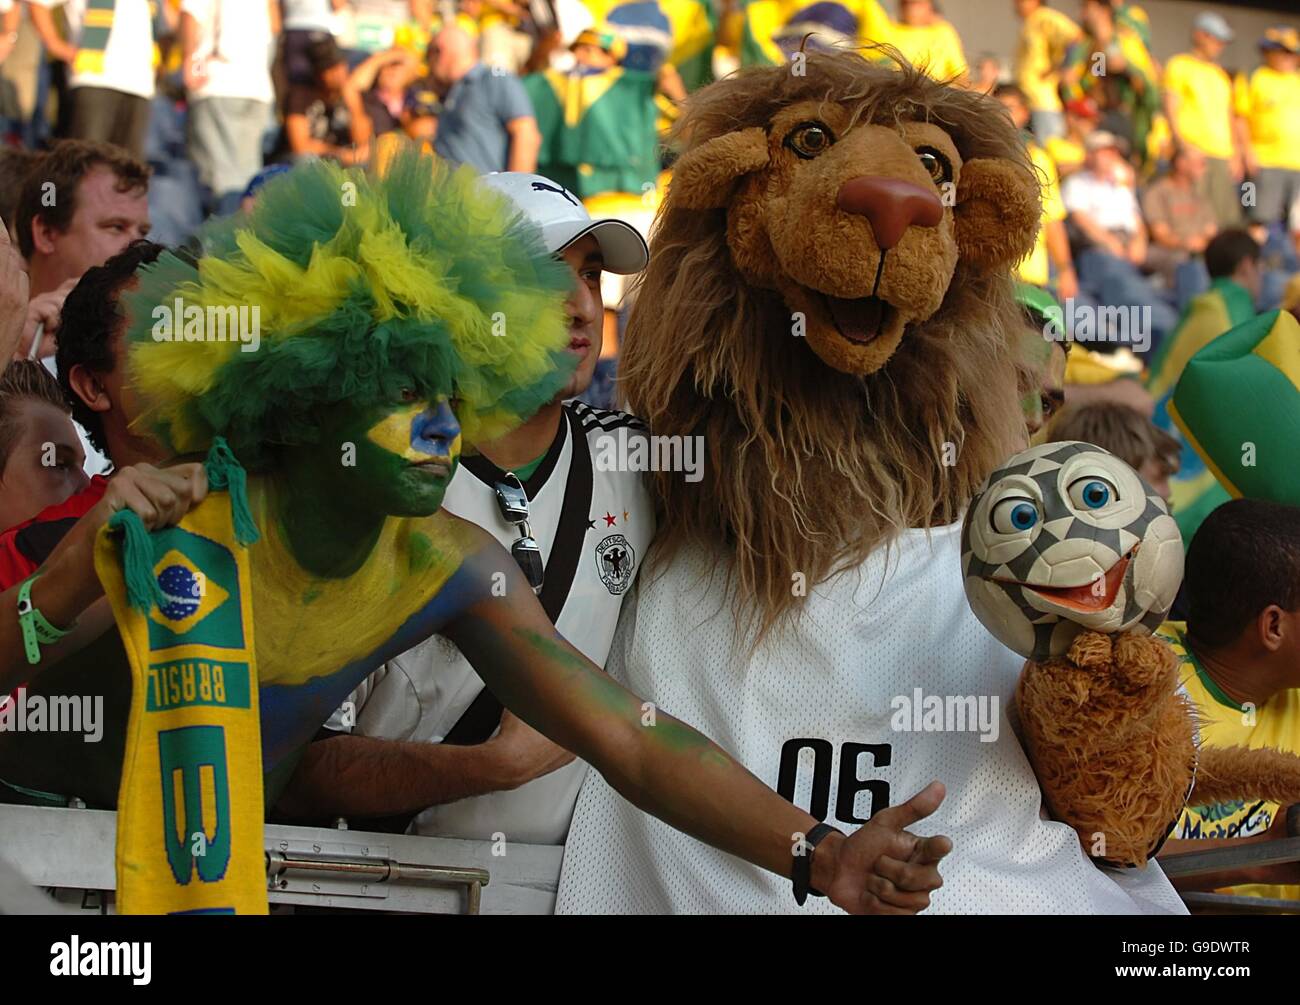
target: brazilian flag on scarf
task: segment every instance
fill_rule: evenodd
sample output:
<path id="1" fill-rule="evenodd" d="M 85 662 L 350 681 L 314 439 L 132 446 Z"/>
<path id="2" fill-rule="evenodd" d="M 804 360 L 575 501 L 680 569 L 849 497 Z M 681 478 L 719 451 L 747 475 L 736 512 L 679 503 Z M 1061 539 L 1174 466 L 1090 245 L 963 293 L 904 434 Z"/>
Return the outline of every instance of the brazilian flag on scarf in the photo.
<path id="1" fill-rule="evenodd" d="M 1225 277 L 1213 281 L 1210 289 L 1192 300 L 1176 328 L 1162 343 L 1152 362 L 1146 386 L 1156 400 L 1153 422 L 1182 442 L 1180 471 L 1170 480 L 1172 513 L 1177 523 L 1185 545 L 1189 545 L 1200 524 L 1214 508 L 1231 498 L 1175 424 L 1167 409 L 1174 389 L 1190 359 L 1225 332 L 1247 321 L 1255 315 L 1253 299 L 1245 288 Z"/>
<path id="2" fill-rule="evenodd" d="M 604 70 L 582 73 L 583 67 L 569 73 L 551 70 L 525 77 L 523 83 L 531 99 L 543 140 L 538 159 L 538 170 L 584 199 L 607 192 L 652 192 L 660 169 L 657 137 L 654 75 L 617 66 Z"/>
<path id="3" fill-rule="evenodd" d="M 1196 354 L 1187 364 L 1168 407 L 1172 417 L 1225 489 L 1235 497 L 1256 498 L 1300 506 L 1300 378 L 1300 324 L 1289 312 L 1273 311 L 1256 317 L 1232 329 Z"/>
<path id="4" fill-rule="evenodd" d="M 118 512 L 96 541 L 95 564 L 127 651 L 132 677 L 132 695 L 119 800 L 116 860 L 118 909 L 122 913 L 267 913 L 267 897 L 263 833 L 263 780 L 250 570 L 245 545 L 257 538 L 243 493 L 242 473 L 220 441 L 208 458 L 209 484 L 231 488 L 231 472 L 236 471 L 233 492 L 213 492 L 177 525 L 149 533 L 130 511 Z"/>
<path id="5" fill-rule="evenodd" d="M 740 50 L 741 66 L 778 65 L 788 61 L 791 54 L 803 48 L 804 52 L 827 51 L 838 47 L 890 41 L 893 25 L 878 0 L 847 0 L 843 2 L 808 2 L 804 0 L 749 0 L 744 5 Z M 813 37 L 804 40 L 811 32 Z"/>

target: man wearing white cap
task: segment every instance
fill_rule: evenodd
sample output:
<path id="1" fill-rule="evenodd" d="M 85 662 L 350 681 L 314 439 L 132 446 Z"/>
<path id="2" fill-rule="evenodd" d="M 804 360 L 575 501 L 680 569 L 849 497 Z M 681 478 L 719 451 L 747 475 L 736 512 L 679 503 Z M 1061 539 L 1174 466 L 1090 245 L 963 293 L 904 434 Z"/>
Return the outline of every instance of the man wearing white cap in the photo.
<path id="1" fill-rule="evenodd" d="M 1175 137 L 1182 145 L 1199 150 L 1206 160 L 1201 193 L 1212 206 L 1219 228 L 1240 224 L 1242 215 L 1240 183 L 1244 174 L 1244 158 L 1238 142 L 1238 131 L 1234 122 L 1232 80 L 1217 60 L 1234 35 L 1226 20 L 1217 13 L 1207 11 L 1198 14 L 1193 23 L 1190 52 L 1175 55 L 1167 63 L 1163 80 L 1166 112 Z"/>
<path id="2" fill-rule="evenodd" d="M 612 446 L 644 434 L 642 423 L 623 412 L 598 410 L 570 399 L 586 390 L 600 354 L 602 335 L 601 273 L 634 274 L 648 263 L 647 245 L 636 230 L 620 219 L 593 220 L 575 195 L 545 177 L 521 173 L 493 173 L 482 180 L 507 196 L 542 232 L 547 248 L 572 269 L 575 284 L 567 303 L 576 372 L 562 394 L 514 432 L 494 442 L 475 444 L 477 455 L 463 457 L 443 500 L 446 509 L 489 530 L 515 556 L 561 634 L 595 663 L 604 666 L 620 610 L 654 532 L 652 503 L 638 472 L 606 463 Z M 355 692 L 328 724 L 326 736 L 311 745 L 278 809 L 294 819 L 349 817 L 371 827 L 409 824 L 413 833 L 472 839 L 562 845 L 587 766 L 505 711 L 453 644 L 437 636 L 384 665 Z M 373 818 L 397 818 L 378 825 Z"/>

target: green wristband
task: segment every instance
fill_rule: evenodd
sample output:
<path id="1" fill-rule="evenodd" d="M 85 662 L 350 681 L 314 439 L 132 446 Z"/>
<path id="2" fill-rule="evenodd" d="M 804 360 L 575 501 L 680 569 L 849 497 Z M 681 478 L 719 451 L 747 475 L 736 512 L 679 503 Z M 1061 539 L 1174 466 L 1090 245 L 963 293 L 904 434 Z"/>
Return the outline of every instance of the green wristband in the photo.
<path id="1" fill-rule="evenodd" d="M 21 584 L 18 595 L 18 618 L 23 638 L 28 665 L 36 665 L 41 661 L 40 645 L 50 645 L 68 635 L 77 626 L 75 621 L 66 631 L 55 628 L 32 603 L 30 595 L 33 583 L 40 576 L 39 572 L 34 574 Z"/>

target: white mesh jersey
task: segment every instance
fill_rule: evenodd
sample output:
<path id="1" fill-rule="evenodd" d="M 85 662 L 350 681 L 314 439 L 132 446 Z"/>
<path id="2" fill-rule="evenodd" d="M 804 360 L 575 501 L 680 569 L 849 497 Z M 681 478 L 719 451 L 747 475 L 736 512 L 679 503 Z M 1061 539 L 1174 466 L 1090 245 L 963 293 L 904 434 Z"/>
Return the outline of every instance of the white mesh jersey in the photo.
<path id="1" fill-rule="evenodd" d="M 770 637 L 750 656 L 752 638 L 733 639 L 731 615 L 716 557 L 701 550 L 683 551 L 666 571 L 652 566 L 625 606 L 606 669 L 631 689 L 704 732 L 782 795 L 842 830 L 852 831 L 878 809 L 907 800 L 935 778 L 945 783 L 948 794 L 937 812 L 914 828 L 920 834 L 948 834 L 955 846 L 940 868 L 945 885 L 932 895 L 930 913 L 1186 913 L 1159 866 L 1124 872 L 1097 869 L 1085 856 L 1071 827 L 1045 819 L 1037 782 L 1006 715 L 1023 660 L 995 640 L 976 620 L 964 599 L 960 566 L 960 524 L 901 534 L 888 551 L 880 550 L 859 567 L 809 589 L 800 622 L 785 638 Z M 626 802 L 594 771 L 583 786 L 567 844 L 557 906 L 560 913 L 840 913 L 826 899 L 810 898 L 803 909 L 794 904 L 790 882 L 683 835 Z M 927 696 L 983 696 L 997 728 L 975 731 L 898 729 L 926 724 L 909 706 Z"/>
<path id="2" fill-rule="evenodd" d="M 602 470 L 594 461 L 606 436 L 638 435 L 644 426 L 627 413 L 595 409 L 577 401 L 565 404 L 565 419 L 547 456 L 523 484 L 530 501 L 530 527 L 542 553 L 546 579 L 540 597 L 545 608 L 558 609 L 557 628 L 566 639 L 596 664 L 603 667 L 617 623 L 619 610 L 654 533 L 653 507 L 641 475 L 628 470 Z M 453 643 L 437 636 L 386 663 L 351 698 L 356 711 L 353 733 L 389 739 L 441 742 L 456 730 L 456 742 L 482 742 L 496 733 L 500 720 L 499 711 L 488 720 L 469 711 L 484 690 L 483 682 Z M 509 841 L 538 844 L 563 844 L 588 765 L 579 759 L 520 787 L 429 808 L 415 818 L 413 833 L 483 840 L 503 832 Z M 508 551 L 520 534 L 502 518 L 493 490 L 502 473 L 482 456 L 466 459 L 452 479 L 443 502 L 447 510 L 490 531 Z M 585 481 L 575 469 L 575 450 L 591 474 Z"/>

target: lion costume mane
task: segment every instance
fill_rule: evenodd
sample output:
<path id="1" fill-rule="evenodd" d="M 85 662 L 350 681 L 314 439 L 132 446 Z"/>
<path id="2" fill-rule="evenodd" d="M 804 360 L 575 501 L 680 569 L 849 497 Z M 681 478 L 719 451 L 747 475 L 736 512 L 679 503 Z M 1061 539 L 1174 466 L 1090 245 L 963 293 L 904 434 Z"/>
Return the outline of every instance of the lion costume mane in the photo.
<path id="1" fill-rule="evenodd" d="M 658 472 L 659 536 L 610 652 L 609 672 L 723 742 L 764 781 L 832 825 L 856 825 L 939 777 L 949 787 L 945 804 L 920 829 L 955 840 L 931 907 L 938 911 L 1180 911 L 1182 906 L 1160 870 L 1105 872 L 1088 861 L 1072 828 L 1043 819 L 1037 778 L 1006 720 L 1022 661 L 993 640 L 965 607 L 959 564 L 959 517 L 984 478 L 1025 441 L 1017 390 L 1017 344 L 1025 325 L 1014 297 L 1012 267 L 1032 248 L 1040 214 L 1039 188 L 1020 137 L 998 104 L 984 96 L 935 82 L 891 52 L 893 64 L 870 63 L 855 52 L 809 53 L 801 64 L 744 70 L 693 95 L 674 133 L 679 159 L 652 237 L 652 254 L 624 340 L 621 374 L 630 404 L 657 435 L 702 437 L 707 456 L 701 483 Z M 580 797 L 568 843 L 558 903 L 559 911 L 663 913 L 796 911 L 788 885 L 719 853 L 688 847 L 658 822 L 621 808 L 613 791 L 593 776 Z M 921 715 L 956 694 L 992 704 L 983 735 Z M 804 909 L 835 910 L 819 899 Z"/>
<path id="2" fill-rule="evenodd" d="M 1038 190 L 1022 143 L 997 105 L 971 92 L 940 85 L 909 66 L 891 70 L 848 53 L 809 57 L 803 77 L 784 67 L 742 74 L 697 93 L 676 133 L 682 147 L 668 198 L 654 231 L 655 249 L 632 315 L 620 366 L 631 407 L 658 434 L 703 436 L 708 452 L 702 486 L 666 471 L 656 477 L 665 519 L 658 534 L 661 561 L 686 542 L 731 544 L 740 592 L 768 628 L 796 606 L 790 577 L 797 569 L 811 584 L 858 563 L 901 529 L 952 522 L 990 469 L 1014 450 L 1023 432 L 1016 403 L 1012 335 L 1021 326 L 1008 267 L 1031 249 L 1038 222 Z M 943 208 L 937 227 L 907 226 L 909 211 L 882 206 L 875 217 L 826 207 L 871 195 L 845 185 L 865 175 L 930 196 L 914 212 Z M 796 146 L 809 138 L 797 129 L 821 120 L 838 138 L 812 160 Z M 855 323 L 879 330 L 861 343 L 836 331 Z M 937 185 L 915 149 L 931 149 L 940 159 Z"/>

